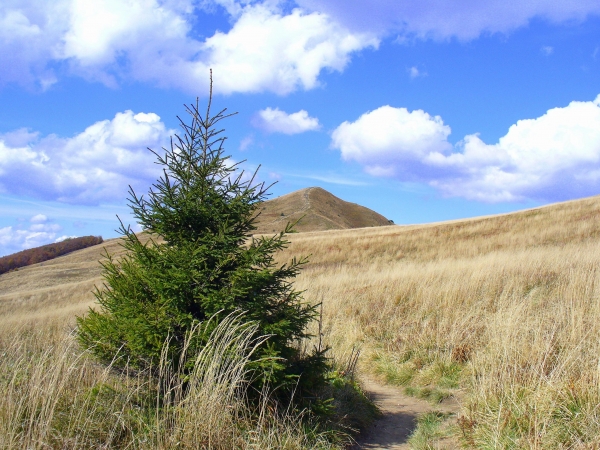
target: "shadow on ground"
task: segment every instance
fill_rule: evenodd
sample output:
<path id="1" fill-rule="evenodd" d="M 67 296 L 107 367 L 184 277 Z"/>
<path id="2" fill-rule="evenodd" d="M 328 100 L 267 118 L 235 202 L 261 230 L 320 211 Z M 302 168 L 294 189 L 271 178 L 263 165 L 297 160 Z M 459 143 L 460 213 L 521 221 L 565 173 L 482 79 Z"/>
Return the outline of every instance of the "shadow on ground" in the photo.
<path id="1" fill-rule="evenodd" d="M 374 425 L 363 435 L 359 437 L 358 443 L 351 448 L 352 450 L 367 449 L 379 449 L 400 448 L 399 445 L 406 444 L 401 447 L 406 447 L 409 438 L 416 426 L 416 414 L 412 414 L 403 412 L 391 412 L 385 411 L 383 417 L 376 421 Z"/>
<path id="2" fill-rule="evenodd" d="M 350 449 L 355 450 L 363 449 L 376 450 L 402 450 L 411 448 L 408 442 L 417 425 L 417 419 L 420 415 L 434 409 L 452 412 L 458 411 L 458 405 L 455 401 L 445 405 L 440 404 L 435 407 L 423 400 L 405 395 L 399 387 L 382 384 L 376 380 L 367 378 L 361 383 L 365 391 L 378 407 L 382 413 L 382 417 L 374 423 L 372 427 L 357 439 L 357 443 Z M 440 448 L 459 448 L 454 443 Z"/>

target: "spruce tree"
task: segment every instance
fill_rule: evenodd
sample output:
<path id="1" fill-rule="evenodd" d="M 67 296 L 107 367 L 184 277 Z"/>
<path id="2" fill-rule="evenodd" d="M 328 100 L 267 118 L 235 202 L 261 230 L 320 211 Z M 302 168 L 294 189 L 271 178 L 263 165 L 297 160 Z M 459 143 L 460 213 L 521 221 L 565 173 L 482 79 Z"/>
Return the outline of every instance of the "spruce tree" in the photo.
<path id="1" fill-rule="evenodd" d="M 266 385 L 274 389 L 279 397 L 301 399 L 312 398 L 324 382 L 327 360 L 322 350 L 316 349 L 310 354 L 301 352 L 299 342 L 307 336 L 307 326 L 316 316 L 315 307 L 304 303 L 300 293 L 293 288 L 292 282 L 306 260 L 293 260 L 288 264 L 276 265 L 274 255 L 289 244 L 285 237 L 291 228 L 272 236 L 253 237 L 259 206 L 266 198 L 268 188 L 249 177 L 224 152 L 225 138 L 217 125 L 230 115 L 223 110 L 211 116 L 212 81 L 205 116 L 200 113 L 198 101 L 185 107 L 190 119 L 189 124 L 179 118 L 183 134 L 172 137 L 170 148 L 153 152 L 163 173 L 145 196 L 138 196 L 130 186 L 128 202 L 134 217 L 150 237 L 146 242 L 121 222 L 120 230 L 126 254 L 118 259 L 107 254 L 103 266 L 104 285 L 94 291 L 100 307 L 77 320 L 79 342 L 101 360 L 117 367 L 126 365 L 142 369 L 157 367 L 164 344 L 169 339 L 168 357 L 174 365 L 190 364 L 194 361 L 180 361 L 183 343 L 189 330 L 198 325 L 201 332 L 195 334 L 187 356 L 202 349 L 216 322 L 235 311 L 242 311 L 246 320 L 257 323 L 260 335 L 270 336 L 253 356 L 252 383 L 258 392 Z"/>

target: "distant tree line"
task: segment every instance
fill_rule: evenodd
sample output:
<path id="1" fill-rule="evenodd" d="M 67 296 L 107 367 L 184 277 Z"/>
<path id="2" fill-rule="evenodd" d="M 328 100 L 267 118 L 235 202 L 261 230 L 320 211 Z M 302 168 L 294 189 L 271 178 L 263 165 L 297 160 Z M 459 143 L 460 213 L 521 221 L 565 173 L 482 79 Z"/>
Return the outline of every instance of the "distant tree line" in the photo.
<path id="1" fill-rule="evenodd" d="M 49 260 L 77 250 L 89 247 L 103 242 L 102 236 L 83 236 L 85 237 L 69 238 L 63 241 L 26 250 L 2 257 L 0 257 L 0 274 L 22 267 Z"/>

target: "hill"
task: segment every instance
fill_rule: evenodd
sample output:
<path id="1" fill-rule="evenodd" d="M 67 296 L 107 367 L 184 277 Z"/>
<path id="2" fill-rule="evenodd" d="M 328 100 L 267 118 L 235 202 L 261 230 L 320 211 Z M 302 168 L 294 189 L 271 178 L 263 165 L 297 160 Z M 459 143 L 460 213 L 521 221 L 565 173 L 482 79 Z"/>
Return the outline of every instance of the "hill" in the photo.
<path id="1" fill-rule="evenodd" d="M 447 419 L 452 426 L 446 429 L 441 418 L 439 436 L 452 432 L 468 448 L 596 448 L 600 434 L 600 401 L 598 359 L 600 351 L 600 196 L 508 214 L 423 225 L 346 229 L 290 235 L 291 246 L 278 256 L 279 263 L 296 256 L 312 255 L 295 284 L 309 302 L 323 302 L 322 338 L 338 361 L 348 361 L 354 348 L 361 347 L 360 371 L 404 387 L 408 393 L 437 402 L 447 398 L 460 399 L 460 415 Z M 0 347 L 47 333 L 36 341 L 48 346 L 72 325 L 75 314 L 83 314 L 93 303 L 92 286 L 101 282 L 99 263 L 103 246 L 113 253 L 119 250 L 117 239 L 0 276 L 0 328 L 6 332 L 0 338 Z M 12 397 L 0 398 L 0 410 L 11 410 L 7 403 Z M 426 443 L 432 448 L 441 448 L 434 441 Z"/>
<path id="2" fill-rule="evenodd" d="M 381 215 L 367 208 L 354 203 L 347 202 L 318 187 L 310 187 L 264 202 L 261 208 L 257 224 L 258 228 L 257 233 L 269 233 L 282 231 L 287 223 L 299 220 L 295 228 L 298 232 L 371 227 L 390 225 L 390 221 Z"/>
<path id="3" fill-rule="evenodd" d="M 29 249 L 2 257 L 0 257 L 0 274 L 23 267 L 52 259 L 74 251 L 102 243 L 103 241 L 102 236 L 85 236 L 66 239 L 62 241 L 45 245 L 38 247 Z"/>

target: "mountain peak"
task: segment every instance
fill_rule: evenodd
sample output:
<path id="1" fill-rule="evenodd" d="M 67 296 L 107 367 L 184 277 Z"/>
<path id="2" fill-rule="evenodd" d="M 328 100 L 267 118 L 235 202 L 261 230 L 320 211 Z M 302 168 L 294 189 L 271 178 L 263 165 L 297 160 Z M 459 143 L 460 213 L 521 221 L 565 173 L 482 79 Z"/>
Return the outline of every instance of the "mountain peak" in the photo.
<path id="1" fill-rule="evenodd" d="M 390 221 L 378 213 L 360 205 L 342 200 L 320 187 L 308 187 L 265 202 L 260 206 L 256 233 L 269 233 L 282 231 L 288 223 L 298 221 L 295 227 L 295 231 L 317 231 L 335 229 L 346 229 L 390 225 Z"/>

